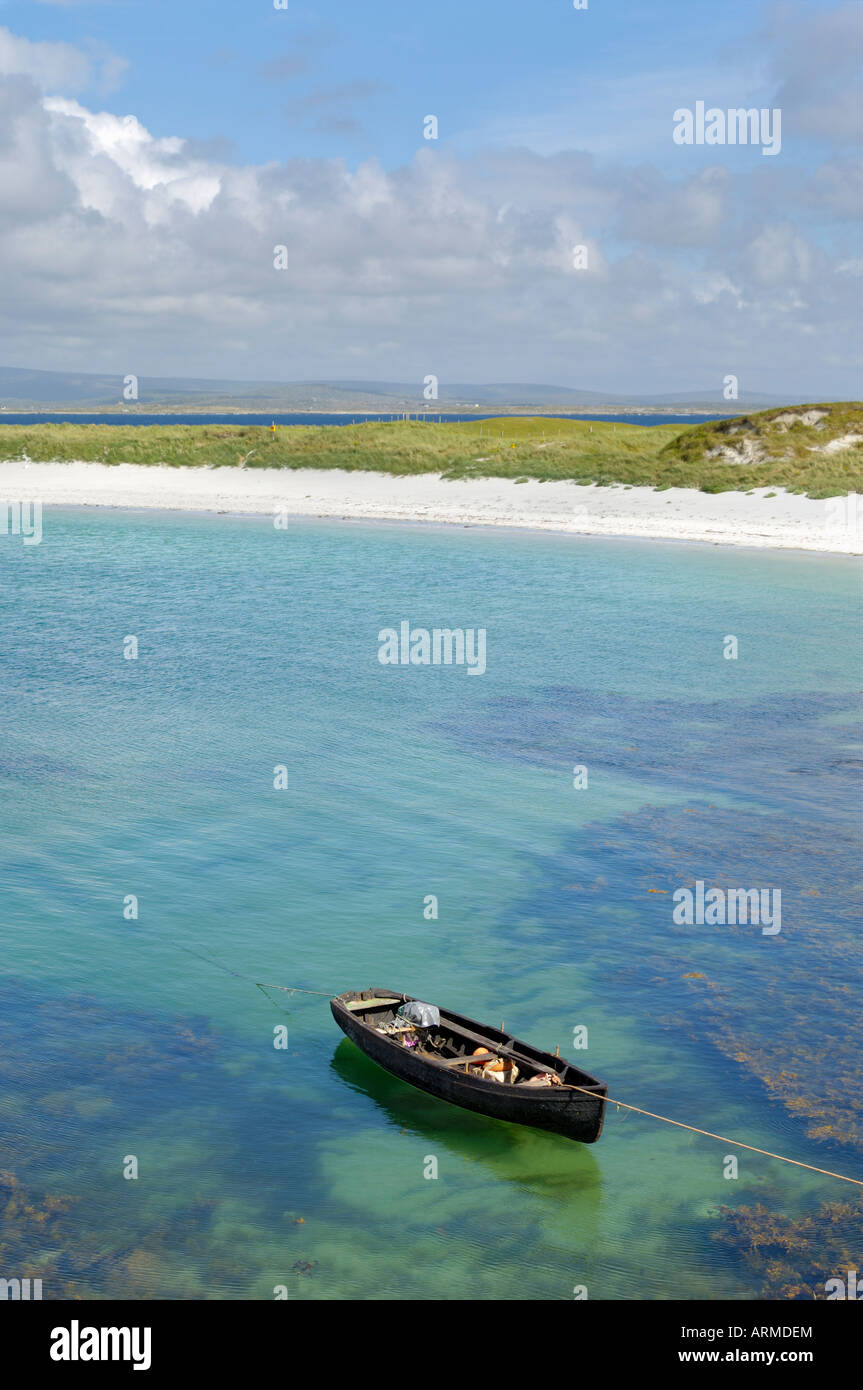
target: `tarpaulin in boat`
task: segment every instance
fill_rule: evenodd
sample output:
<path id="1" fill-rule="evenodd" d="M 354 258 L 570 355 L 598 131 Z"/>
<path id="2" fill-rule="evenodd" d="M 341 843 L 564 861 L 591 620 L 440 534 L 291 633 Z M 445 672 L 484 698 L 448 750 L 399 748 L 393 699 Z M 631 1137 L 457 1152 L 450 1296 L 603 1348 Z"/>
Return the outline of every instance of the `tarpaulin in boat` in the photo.
<path id="1" fill-rule="evenodd" d="M 440 1010 L 435 1006 L 415 1000 L 406 1003 L 399 1008 L 398 1016 L 422 1028 L 436 1027 L 440 1025 Z"/>

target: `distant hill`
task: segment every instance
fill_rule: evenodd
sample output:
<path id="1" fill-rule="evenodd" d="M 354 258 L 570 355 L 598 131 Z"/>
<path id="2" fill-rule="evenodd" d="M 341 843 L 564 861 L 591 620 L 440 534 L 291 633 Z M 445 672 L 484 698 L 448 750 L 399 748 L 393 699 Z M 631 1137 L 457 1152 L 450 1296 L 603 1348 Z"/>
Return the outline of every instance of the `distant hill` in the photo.
<path id="1" fill-rule="evenodd" d="M 789 399 L 743 394 L 737 402 L 724 401 L 719 390 L 675 393 L 665 396 L 635 396 L 604 393 L 545 384 L 503 383 L 440 383 L 438 399 L 426 402 L 420 382 L 329 381 L 279 382 L 181 378 L 139 377 L 137 400 L 124 400 L 124 379 L 121 375 L 59 372 L 0 366 L 0 405 L 12 410 L 43 410 L 54 408 L 82 411 L 121 410 L 132 412 L 163 411 L 274 411 L 415 413 L 462 412 L 471 410 L 543 413 L 578 411 L 618 412 L 624 410 L 727 413 L 789 403 Z"/>

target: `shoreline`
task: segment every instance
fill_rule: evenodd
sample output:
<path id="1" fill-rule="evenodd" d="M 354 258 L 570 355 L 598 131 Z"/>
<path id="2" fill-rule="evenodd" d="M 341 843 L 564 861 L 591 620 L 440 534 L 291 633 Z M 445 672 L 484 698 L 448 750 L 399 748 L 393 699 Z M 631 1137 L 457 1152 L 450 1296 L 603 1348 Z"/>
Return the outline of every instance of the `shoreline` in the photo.
<path id="1" fill-rule="evenodd" d="M 437 474 L 397 475 L 335 469 L 249 469 L 70 462 L 34 463 L 0 461 L 0 505 L 34 501 L 46 506 L 104 507 L 261 515 L 281 513 L 296 517 L 427 523 L 466 526 L 491 526 L 613 538 L 691 541 L 739 547 L 802 550 L 850 556 L 863 555 L 863 496 L 814 500 L 776 488 L 709 494 L 693 489 L 585 485 L 567 481 L 514 481 L 497 477 L 445 481 Z"/>
<path id="2" fill-rule="evenodd" d="M 386 409 L 360 406 L 354 408 L 270 405 L 228 406 L 196 406 L 148 405 L 132 410 L 119 405 L 68 408 L 63 406 L 0 406 L 0 424 L 5 414 L 30 416 L 57 415 L 68 417 L 97 415 L 134 420 L 139 416 L 228 415 L 258 415 L 265 418 L 280 415 L 316 415 L 350 416 L 363 415 L 382 422 L 401 418 L 434 420 L 437 415 L 482 419 L 496 418 L 595 419 L 625 415 L 646 418 L 671 415 L 686 417 L 732 419 L 741 412 L 706 403 L 698 406 L 666 407 L 615 406 L 611 405 L 576 407 L 519 406 L 513 407 L 455 405 L 428 410 L 412 405 Z"/>

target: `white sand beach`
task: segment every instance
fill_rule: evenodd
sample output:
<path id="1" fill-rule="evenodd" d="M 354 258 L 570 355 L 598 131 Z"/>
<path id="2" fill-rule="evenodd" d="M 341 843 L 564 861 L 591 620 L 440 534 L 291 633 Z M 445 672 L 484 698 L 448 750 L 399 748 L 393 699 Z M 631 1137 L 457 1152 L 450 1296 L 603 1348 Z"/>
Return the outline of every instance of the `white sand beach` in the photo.
<path id="1" fill-rule="evenodd" d="M 309 517 L 390 520 L 470 526 L 504 526 L 599 536 L 694 541 L 725 545 L 795 549 L 851 555 L 863 554 L 863 495 L 820 500 L 764 489 L 751 493 L 704 494 L 696 490 L 585 486 L 569 482 L 516 482 L 497 478 L 450 482 L 430 474 L 405 476 L 335 470 L 257 470 L 119 465 L 78 462 L 31 463 L 0 460 L 0 503 L 34 501 L 54 505 L 170 509 Z"/>

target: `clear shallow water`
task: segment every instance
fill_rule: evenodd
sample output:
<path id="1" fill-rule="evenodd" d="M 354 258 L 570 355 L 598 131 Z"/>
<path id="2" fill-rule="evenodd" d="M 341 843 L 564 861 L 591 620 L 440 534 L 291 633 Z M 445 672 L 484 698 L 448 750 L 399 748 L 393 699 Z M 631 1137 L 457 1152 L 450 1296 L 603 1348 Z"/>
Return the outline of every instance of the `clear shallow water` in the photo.
<path id="1" fill-rule="evenodd" d="M 848 1193 L 813 1175 L 744 1153 L 737 1182 L 723 1178 L 724 1146 L 611 1109 L 602 1141 L 592 1148 L 482 1120 L 406 1089 L 361 1057 L 334 1027 L 325 999 L 266 995 L 190 952 L 206 952 L 245 976 L 328 991 L 380 982 L 436 999 L 567 1053 L 575 1026 L 587 1024 L 591 1046 L 579 1058 L 623 1099 L 825 1167 L 861 1174 L 863 1105 L 854 1037 L 863 995 L 853 904 L 859 881 L 858 786 L 863 753 L 859 669 L 859 568 L 835 558 L 454 529 L 302 523 L 279 533 L 266 519 L 46 511 L 41 546 L 0 539 L 4 944 L 0 991 L 0 1197 L 6 1259 L 43 1278 L 46 1297 L 269 1298 L 284 1283 L 293 1298 L 569 1298 L 583 1284 L 592 1298 L 751 1297 L 761 1290 L 739 1249 L 722 1241 L 723 1208 L 763 1203 L 791 1219 Z M 783 888 L 783 933 L 672 925 L 671 892 L 699 876 L 710 883 Z M 381 667 L 376 633 L 400 623 L 488 629 L 488 670 Z M 572 764 L 588 764 L 590 788 L 573 790 Z M 288 1023 L 289 1050 L 273 1049 L 273 1027 Z M 275 765 L 288 765 L 290 789 L 273 790 Z M 122 659 L 125 635 L 139 637 L 139 660 Z M 125 895 L 139 897 L 139 920 L 123 920 Z M 425 895 L 439 896 L 439 920 L 423 919 Z M 721 658 L 728 633 L 740 640 L 738 661 Z M 121 1177 L 129 1154 L 140 1160 L 138 1181 Z M 438 1157 L 439 1179 L 423 1178 L 426 1156 Z"/>

